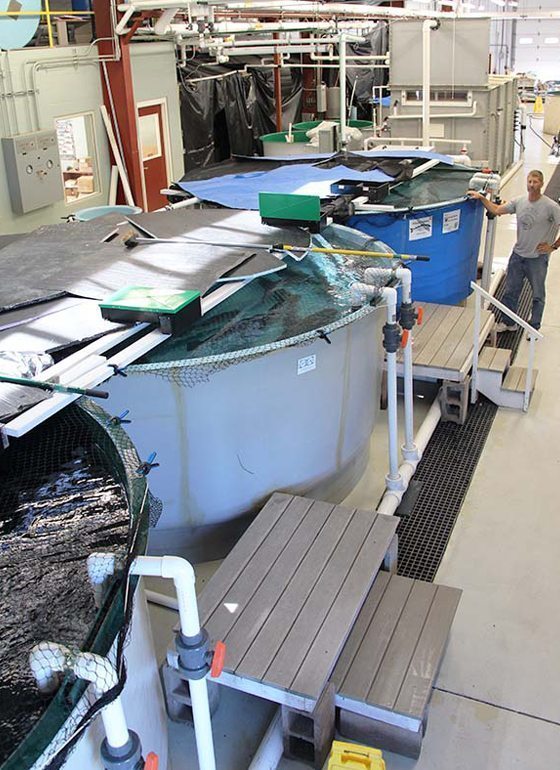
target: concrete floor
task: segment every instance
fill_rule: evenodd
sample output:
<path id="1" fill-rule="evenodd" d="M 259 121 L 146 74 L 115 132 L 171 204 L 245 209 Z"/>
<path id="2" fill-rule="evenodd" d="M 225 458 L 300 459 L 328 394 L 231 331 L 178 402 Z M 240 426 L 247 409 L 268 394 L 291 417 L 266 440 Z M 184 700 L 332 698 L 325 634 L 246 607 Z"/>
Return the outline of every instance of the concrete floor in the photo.
<path id="1" fill-rule="evenodd" d="M 557 610 L 560 579 L 560 527 L 556 527 L 559 509 L 556 471 L 560 473 L 560 452 L 557 448 L 560 402 L 557 397 L 560 369 L 560 307 L 554 300 L 554 288 L 560 281 L 560 251 L 551 257 L 548 281 L 549 297 L 542 330 L 546 338 L 537 347 L 537 366 L 540 371 L 535 394 L 528 415 L 506 410 L 498 412 L 436 580 L 464 591 L 435 690 L 422 755 L 415 761 L 385 752 L 386 770 L 512 770 L 516 768 L 543 770 L 558 767 L 560 752 L 560 666 L 558 654 L 560 615 Z M 225 689 L 214 722 L 219 770 L 244 770 L 274 711 L 270 704 Z M 382 493 L 386 459 L 383 428 L 377 429 L 370 468 L 345 502 L 354 506 L 373 507 Z M 540 168 L 548 179 L 556 167 L 548 161 L 548 148 L 528 131 L 524 168 L 503 191 L 504 200 L 525 192 L 525 173 L 533 167 Z M 170 724 L 170 770 L 183 770 L 196 766 L 192 727 Z M 176 618 L 175 613 L 153 606 L 152 617 L 158 655 L 162 659 Z M 516 234 L 513 217 L 503 217 L 497 222 L 496 265 L 505 265 Z M 308 766 L 283 759 L 281 770 L 294 770 Z M 198 570 L 201 582 L 214 570 L 215 563 Z M 419 401 L 418 422 L 429 404 Z M 517 360 L 522 362 L 528 347 L 523 342 Z"/>

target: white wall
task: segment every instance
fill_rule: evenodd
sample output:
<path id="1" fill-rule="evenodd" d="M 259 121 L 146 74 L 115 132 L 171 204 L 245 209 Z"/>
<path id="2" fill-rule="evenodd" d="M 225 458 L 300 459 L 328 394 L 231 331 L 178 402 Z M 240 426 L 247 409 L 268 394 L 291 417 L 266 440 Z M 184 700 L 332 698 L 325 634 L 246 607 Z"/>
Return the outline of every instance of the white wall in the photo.
<path id="1" fill-rule="evenodd" d="M 560 79 L 560 19 L 518 19 L 515 24 L 513 44 L 513 56 L 515 70 L 519 72 L 534 72 L 540 80 Z M 519 6 L 517 10 L 521 12 L 537 6 L 543 11 L 559 9 L 558 0 L 541 0 L 537 3 L 532 0 L 519 0 Z M 523 44 L 519 41 L 523 38 L 530 38 L 533 42 L 529 44 Z M 554 43 L 545 43 L 546 38 L 557 38 L 558 42 Z"/>
<path id="2" fill-rule="evenodd" d="M 108 195 L 111 161 L 107 140 L 99 110 L 102 100 L 101 76 L 95 48 L 79 46 L 64 48 L 28 48 L 0 53 L 0 138 L 42 129 L 53 129 L 56 118 L 89 112 L 93 115 L 96 152 L 96 163 L 99 174 L 97 185 L 99 191 L 83 200 L 67 204 L 62 201 L 19 217 L 12 212 L 3 159 L 0 151 L 0 233 L 25 232 L 44 224 L 55 223 L 82 207 L 103 205 L 108 202 Z M 174 47 L 171 42 L 133 44 L 131 58 L 136 101 L 165 99 L 169 118 L 172 149 L 171 156 L 172 179 L 179 178 L 183 172 L 183 155 Z"/>

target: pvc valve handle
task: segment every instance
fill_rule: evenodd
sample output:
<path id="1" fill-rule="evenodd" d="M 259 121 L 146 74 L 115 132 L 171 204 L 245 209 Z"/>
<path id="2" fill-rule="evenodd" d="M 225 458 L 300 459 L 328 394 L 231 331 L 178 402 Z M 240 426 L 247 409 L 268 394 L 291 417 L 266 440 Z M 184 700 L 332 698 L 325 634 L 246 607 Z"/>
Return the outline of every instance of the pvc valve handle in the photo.
<path id="1" fill-rule="evenodd" d="M 218 678 L 222 672 L 224 667 L 226 652 L 226 646 L 223 642 L 219 641 L 216 644 L 212 660 L 210 672 L 211 677 Z"/>
<path id="2" fill-rule="evenodd" d="M 424 308 L 422 307 L 418 307 L 417 312 L 417 325 L 422 325 L 424 312 Z"/>
<path id="3" fill-rule="evenodd" d="M 405 348 L 408 342 L 409 336 L 409 330 L 403 330 L 402 334 L 401 343 L 401 348 Z"/>
<path id="4" fill-rule="evenodd" d="M 158 757 L 154 752 L 150 752 L 147 756 L 144 766 L 144 770 L 158 770 L 159 765 L 159 761 Z"/>

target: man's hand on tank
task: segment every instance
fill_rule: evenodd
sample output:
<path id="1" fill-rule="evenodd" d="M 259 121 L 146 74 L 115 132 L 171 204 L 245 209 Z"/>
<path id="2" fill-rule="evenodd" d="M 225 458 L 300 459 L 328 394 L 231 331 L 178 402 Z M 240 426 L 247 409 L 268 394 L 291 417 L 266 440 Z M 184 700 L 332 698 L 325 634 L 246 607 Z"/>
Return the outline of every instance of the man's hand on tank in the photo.
<path id="1" fill-rule="evenodd" d="M 544 242 L 542 242 L 537 245 L 536 249 L 538 253 L 543 254 L 548 254 L 552 253 L 555 249 L 553 244 L 551 244 Z"/>
<path id="2" fill-rule="evenodd" d="M 467 196 L 472 199 L 477 199 L 481 200 L 485 198 L 483 194 L 478 191 L 474 190 L 468 190 L 467 192 Z"/>

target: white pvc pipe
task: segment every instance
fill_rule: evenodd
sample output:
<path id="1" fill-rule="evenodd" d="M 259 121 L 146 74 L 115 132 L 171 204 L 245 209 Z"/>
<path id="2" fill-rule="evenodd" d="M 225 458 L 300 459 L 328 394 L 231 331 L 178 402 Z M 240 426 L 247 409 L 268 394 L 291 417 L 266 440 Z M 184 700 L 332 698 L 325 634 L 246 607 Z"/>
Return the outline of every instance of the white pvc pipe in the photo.
<path id="1" fill-rule="evenodd" d="M 347 118 L 346 111 L 346 34 L 340 31 L 339 40 L 339 74 L 340 96 L 340 137 L 341 149 L 345 150 L 347 142 L 346 139 L 347 134 L 346 127 Z"/>
<path id="2" fill-rule="evenodd" d="M 147 602 L 173 610 L 178 612 L 178 603 L 176 598 L 157 592 L 146 589 L 144 590 Z"/>
<path id="3" fill-rule="evenodd" d="M 423 91 L 422 96 L 422 142 L 425 147 L 429 144 L 430 132 L 430 82 L 431 74 L 430 70 L 431 60 L 431 43 L 430 38 L 431 30 L 438 25 L 433 19 L 426 19 L 422 25 L 423 57 L 422 72 L 423 82 L 422 87 Z"/>
<path id="4" fill-rule="evenodd" d="M 277 709 L 271 722 L 247 770 L 275 770 L 277 767 L 283 755 L 283 736 L 281 714 L 281 710 Z"/>
<path id="5" fill-rule="evenodd" d="M 398 507 L 414 473 L 419 461 L 407 460 L 399 467 L 399 473 L 402 479 L 402 489 L 387 489 L 377 509 L 377 512 L 388 515 L 393 515 Z M 421 455 L 425 449 L 438 423 L 441 416 L 441 410 L 438 397 L 433 403 L 415 438 L 415 443 L 419 453 Z"/>
<path id="6" fill-rule="evenodd" d="M 154 30 L 157 35 L 164 35 L 171 31 L 171 23 L 173 19 L 180 9 L 176 7 L 174 8 L 169 8 L 163 11 L 157 20 L 154 26 Z"/>
<path id="7" fill-rule="evenodd" d="M 130 570 L 131 574 L 162 577 L 172 579 L 176 590 L 181 631 L 184 636 L 194 637 L 201 633 L 195 587 L 195 574 L 192 565 L 183 558 L 171 556 L 158 557 L 140 556 L 134 560 Z M 216 766 L 206 678 L 198 680 L 188 680 L 191 697 L 199 767 L 202 770 L 215 770 Z"/>

